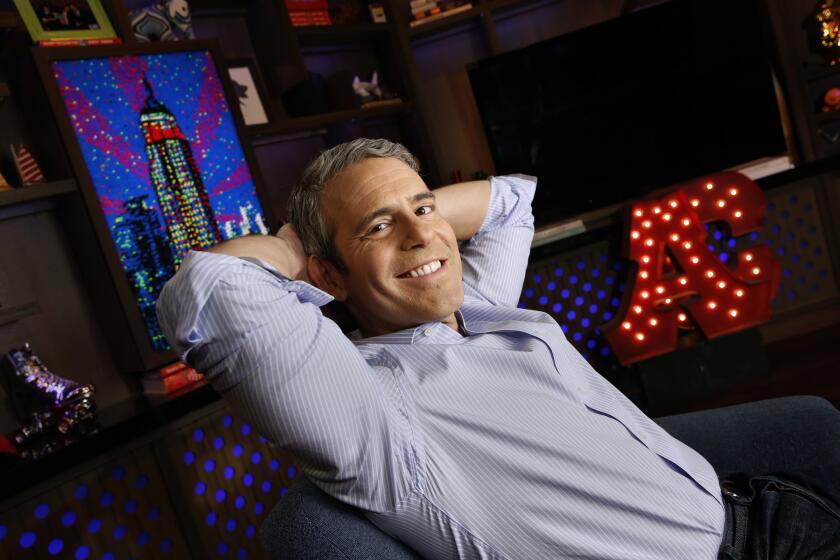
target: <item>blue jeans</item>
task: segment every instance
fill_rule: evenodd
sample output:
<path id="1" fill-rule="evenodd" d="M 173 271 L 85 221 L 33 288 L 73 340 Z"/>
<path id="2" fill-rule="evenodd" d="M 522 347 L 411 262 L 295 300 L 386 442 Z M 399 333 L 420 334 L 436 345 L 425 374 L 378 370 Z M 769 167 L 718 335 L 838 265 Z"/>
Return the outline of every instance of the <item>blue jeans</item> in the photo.
<path id="1" fill-rule="evenodd" d="M 730 475 L 721 482 L 727 508 L 727 529 L 719 556 L 720 560 L 840 560 L 840 466 L 821 466 L 796 473 L 780 473 L 764 476 Z"/>

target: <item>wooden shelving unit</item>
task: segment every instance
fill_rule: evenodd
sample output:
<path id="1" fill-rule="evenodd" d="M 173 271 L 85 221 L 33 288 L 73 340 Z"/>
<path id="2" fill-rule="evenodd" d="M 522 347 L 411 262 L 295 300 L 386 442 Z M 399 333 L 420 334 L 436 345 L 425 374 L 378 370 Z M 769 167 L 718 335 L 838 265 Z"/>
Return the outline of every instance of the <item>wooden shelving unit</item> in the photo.
<path id="1" fill-rule="evenodd" d="M 0 192 L 0 208 L 24 203 L 37 200 L 50 198 L 78 191 L 77 183 L 72 179 L 65 179 L 42 184 L 31 185 Z"/>
<path id="2" fill-rule="evenodd" d="M 247 131 L 251 138 L 261 138 L 321 128 L 335 124 L 362 118 L 376 117 L 387 115 L 394 115 L 410 111 L 414 108 L 412 103 L 401 102 L 396 104 L 364 109 L 357 109 L 332 112 L 303 117 L 280 120 L 264 125 L 253 127 Z"/>

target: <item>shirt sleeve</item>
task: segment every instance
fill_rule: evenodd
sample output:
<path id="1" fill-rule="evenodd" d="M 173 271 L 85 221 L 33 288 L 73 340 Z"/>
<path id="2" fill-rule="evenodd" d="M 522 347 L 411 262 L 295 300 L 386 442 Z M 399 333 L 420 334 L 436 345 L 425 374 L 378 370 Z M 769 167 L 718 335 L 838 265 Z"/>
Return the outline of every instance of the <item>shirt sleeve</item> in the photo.
<path id="1" fill-rule="evenodd" d="M 291 281 L 257 263 L 225 255 L 193 252 L 186 258 L 177 274 L 167 283 L 158 302 L 158 317 L 165 336 L 181 358 L 205 376 L 239 415 L 251 422 L 263 436 L 294 454 L 306 474 L 324 490 L 343 501 L 367 510 L 385 511 L 393 507 L 405 491 L 406 471 L 403 458 L 407 456 L 394 402 L 386 398 L 381 380 L 393 372 L 370 366 L 335 324 L 321 314 L 319 307 L 332 298 L 305 282 Z"/>
<path id="2" fill-rule="evenodd" d="M 531 206 L 536 187 L 536 178 L 522 175 L 491 177 L 491 193 L 489 207 L 483 223 L 477 234 L 461 246 L 461 251 L 465 293 L 493 304 L 514 307 L 518 302 L 527 266 L 534 229 L 534 221 Z"/>

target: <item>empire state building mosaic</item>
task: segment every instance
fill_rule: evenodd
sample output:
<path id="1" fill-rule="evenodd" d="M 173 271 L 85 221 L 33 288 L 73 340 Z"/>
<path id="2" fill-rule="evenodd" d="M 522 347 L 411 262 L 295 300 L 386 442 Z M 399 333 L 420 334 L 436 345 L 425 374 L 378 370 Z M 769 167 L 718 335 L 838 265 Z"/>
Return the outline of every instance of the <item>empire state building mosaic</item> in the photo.
<path id="1" fill-rule="evenodd" d="M 199 51 L 148 55 L 110 57 L 52 62 L 53 72 L 76 134 L 125 273 L 155 350 L 163 350 L 168 347 L 156 319 L 155 304 L 162 288 L 191 250 L 201 250 L 229 238 L 251 233 L 268 233 L 267 225 L 216 69 L 208 52 Z"/>

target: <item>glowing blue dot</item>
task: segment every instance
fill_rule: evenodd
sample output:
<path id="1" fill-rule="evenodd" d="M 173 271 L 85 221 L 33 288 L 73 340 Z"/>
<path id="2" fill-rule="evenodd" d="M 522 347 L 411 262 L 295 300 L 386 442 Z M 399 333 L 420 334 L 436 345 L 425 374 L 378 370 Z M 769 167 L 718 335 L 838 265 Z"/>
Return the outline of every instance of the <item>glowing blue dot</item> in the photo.
<path id="1" fill-rule="evenodd" d="M 570 292 L 568 289 L 564 289 L 560 291 L 561 298 L 565 299 L 569 298 L 570 294 Z"/>
<path id="2" fill-rule="evenodd" d="M 88 533 L 94 534 L 98 532 L 101 528 L 102 522 L 98 518 L 94 518 L 89 521 L 88 526 Z"/>
<path id="3" fill-rule="evenodd" d="M 589 318 L 584 317 L 580 322 L 582 327 L 584 328 L 588 328 L 590 326 L 591 322 Z"/>
<path id="4" fill-rule="evenodd" d="M 236 528 L 236 520 L 234 519 L 229 519 L 226 524 L 226 528 L 228 532 L 233 532 Z"/>
<path id="5" fill-rule="evenodd" d="M 249 435 L 251 432 L 251 426 L 247 423 L 243 423 L 240 430 L 243 436 L 244 435 Z"/>
<path id="6" fill-rule="evenodd" d="M 100 506 L 106 507 L 112 504 L 114 500 L 114 495 L 110 492 L 106 492 L 101 495 L 100 500 Z"/>
<path id="7" fill-rule="evenodd" d="M 138 507 L 136 501 L 132 499 L 129 499 L 125 504 L 124 509 L 126 513 L 132 514 L 136 512 Z"/>
<path id="8" fill-rule="evenodd" d="M 595 268 L 591 269 L 590 273 L 592 277 L 597 278 L 600 276 L 601 272 L 599 268 Z"/>
<path id="9" fill-rule="evenodd" d="M 76 487 L 74 494 L 75 498 L 80 500 L 87 497 L 89 491 L 86 485 L 83 484 Z"/>
<path id="10" fill-rule="evenodd" d="M 216 490 L 215 494 L 215 498 L 217 502 L 222 502 L 225 500 L 226 496 L 226 492 L 225 490 L 220 488 Z"/>
<path id="11" fill-rule="evenodd" d="M 587 348 L 591 349 L 595 349 L 595 348 L 597 344 L 595 340 L 593 339 L 589 339 L 586 344 Z"/>
<path id="12" fill-rule="evenodd" d="M 259 464 L 261 460 L 261 456 L 260 452 L 256 451 L 252 453 L 251 458 L 251 462 L 254 464 Z"/>
<path id="13" fill-rule="evenodd" d="M 204 430 L 200 428 L 198 428 L 194 430 L 193 435 L 193 439 L 198 442 L 198 441 L 202 441 L 204 437 Z"/>
<path id="14" fill-rule="evenodd" d="M 562 309 L 562 304 L 558 303 L 554 303 L 552 307 L 552 311 L 555 313 L 559 313 Z"/>
<path id="15" fill-rule="evenodd" d="M 576 312 L 573 310 L 571 310 L 567 312 L 566 316 L 569 321 L 574 320 L 576 317 Z"/>
<path id="16" fill-rule="evenodd" d="M 224 444 L 224 439 L 220 436 L 216 436 L 213 441 L 213 445 L 214 449 L 218 450 L 222 448 Z"/>
<path id="17" fill-rule="evenodd" d="M 562 324 L 564 325 L 561 325 L 561 329 L 565 335 L 566 334 L 567 334 L 569 330 L 569 328 L 566 324 Z"/>
<path id="18" fill-rule="evenodd" d="M 163 552 L 168 553 L 173 547 L 173 543 L 172 539 L 168 538 L 163 540 L 162 540 L 159 546 L 160 550 Z"/>
<path id="19" fill-rule="evenodd" d="M 235 475 L 235 469 L 231 466 L 227 466 L 224 470 L 224 476 L 225 478 L 230 479 L 234 477 Z"/>
<path id="20" fill-rule="evenodd" d="M 207 514 L 206 519 L 206 525 L 211 526 L 215 524 L 218 518 L 218 515 L 213 511 L 212 511 Z"/>
<path id="21" fill-rule="evenodd" d="M 289 489 L 287 487 L 283 486 L 282 488 L 281 486 L 279 493 L 278 493 L 280 497 L 284 497 L 288 492 Z"/>
<path id="22" fill-rule="evenodd" d="M 518 308 L 523 309 L 527 307 L 525 303 L 523 302 L 521 302 L 517 304 L 517 306 Z"/>
<path id="23" fill-rule="evenodd" d="M 529 298 L 534 296 L 534 290 L 531 288 L 526 288 L 524 292 L 524 296 Z"/>
<path id="24" fill-rule="evenodd" d="M 618 307 L 620 304 L 620 299 L 616 297 L 613 297 L 610 302 L 611 307 Z"/>
<path id="25" fill-rule="evenodd" d="M 257 502 L 254 507 L 254 513 L 257 515 L 261 515 L 263 512 L 265 507 L 263 503 L 261 502 Z"/>
<path id="26" fill-rule="evenodd" d="M 616 279 L 612 276 L 609 276 L 605 278 L 604 282 L 609 286 L 613 285 L 615 280 Z"/>
<path id="27" fill-rule="evenodd" d="M 593 303 L 588 306 L 588 312 L 594 314 L 598 312 L 598 307 L 597 305 Z"/>
<path id="28" fill-rule="evenodd" d="M 577 275 L 571 275 L 569 278 L 569 282 L 574 285 L 575 284 L 577 284 L 578 280 L 578 279 Z"/>
<path id="29" fill-rule="evenodd" d="M 556 288 L 556 283 L 552 281 L 547 284 L 547 290 L 550 291 L 554 291 Z"/>
<path id="30" fill-rule="evenodd" d="M 603 346 L 601 349 L 600 354 L 601 352 L 602 356 L 607 356 L 610 354 L 610 350 L 607 346 Z"/>
<path id="31" fill-rule="evenodd" d="M 102 560 L 115 560 L 115 555 L 114 553 L 109 551 L 110 552 L 106 552 L 102 557 Z"/>
<path id="32" fill-rule="evenodd" d="M 34 511 L 35 517 L 40 520 L 45 518 L 49 513 L 50 510 L 49 505 L 43 503 L 37 505 Z"/>
<path id="33" fill-rule="evenodd" d="M 243 482 L 245 486 L 249 487 L 253 484 L 254 478 L 252 474 L 250 473 L 246 473 L 243 477 Z"/>
<path id="34" fill-rule="evenodd" d="M 719 255 L 720 260 L 724 263 L 728 262 L 729 258 L 729 254 L 725 252 L 721 252 Z"/>
<path id="35" fill-rule="evenodd" d="M 216 465 L 215 460 L 211 459 L 207 459 L 204 464 L 204 469 L 207 473 L 211 472 L 214 470 Z"/>
<path id="36" fill-rule="evenodd" d="M 233 423 L 233 419 L 231 415 L 224 415 L 222 419 L 222 424 L 224 428 L 230 427 Z"/>
<path id="37" fill-rule="evenodd" d="M 576 332 L 572 335 L 572 339 L 576 342 L 577 342 L 581 341 L 583 337 L 581 333 L 580 332 Z"/>
<path id="38" fill-rule="evenodd" d="M 606 292 L 603 290 L 598 290 L 596 293 L 596 297 L 599 299 L 605 299 L 606 295 Z"/>
<path id="39" fill-rule="evenodd" d="M 138 489 L 141 489 L 148 485 L 150 481 L 149 477 L 143 474 L 139 475 L 138 475 L 135 481 L 135 484 Z"/>
<path id="40" fill-rule="evenodd" d="M 771 226 L 771 230 L 773 234 L 777 235 L 781 233 L 781 226 L 778 224 L 774 224 Z"/>
<path id="41" fill-rule="evenodd" d="M 610 311 L 605 311 L 602 316 L 604 321 L 608 321 L 612 319 L 613 315 Z"/>
<path id="42" fill-rule="evenodd" d="M 720 230 L 716 230 L 713 234 L 713 238 L 718 241 L 719 241 L 723 238 L 723 234 Z"/>
<path id="43" fill-rule="evenodd" d="M 270 467 L 271 471 L 275 471 L 279 468 L 280 464 L 278 460 L 276 459 L 272 459 L 270 463 Z"/>
<path id="44" fill-rule="evenodd" d="M 782 273 L 783 277 L 788 278 L 792 275 L 792 271 L 788 268 L 783 268 Z"/>
<path id="45" fill-rule="evenodd" d="M 266 480 L 262 483 L 261 488 L 262 492 L 268 492 L 270 491 L 272 486 L 270 481 Z"/>
<path id="46" fill-rule="evenodd" d="M 250 538 L 254 536 L 256 532 L 256 528 L 252 525 L 249 524 L 246 529 L 246 536 Z"/>
<path id="47" fill-rule="evenodd" d="M 268 441 L 268 439 L 261 435 L 259 435 L 258 438 L 259 442 L 262 443 L 267 443 Z"/>
<path id="48" fill-rule="evenodd" d="M 0 524 L 0 541 L 4 540 L 7 534 L 8 530 L 7 526 L 2 524 Z"/>
<path id="49" fill-rule="evenodd" d="M 243 560 L 248 557 L 247 556 L 247 550 L 243 548 L 240 548 L 237 553 L 237 556 L 238 560 Z"/>
<path id="50" fill-rule="evenodd" d="M 233 447 L 232 451 L 234 456 L 237 457 L 241 456 L 243 453 L 243 449 L 242 445 L 237 443 Z"/>
<path id="51" fill-rule="evenodd" d="M 234 502 L 234 504 L 237 509 L 242 509 L 245 505 L 245 501 L 246 501 L 244 497 L 240 495 L 241 496 L 237 496 Z"/>
<path id="52" fill-rule="evenodd" d="M 141 532 L 138 536 L 138 544 L 141 546 L 147 545 L 151 538 L 149 533 L 147 532 Z"/>
<path id="53" fill-rule="evenodd" d="M 19 539 L 19 543 L 20 547 L 25 548 L 29 548 L 35 543 L 36 539 L 36 534 L 31 531 L 26 531 L 21 535 Z"/>
<path id="54" fill-rule="evenodd" d="M 542 277 L 541 279 L 541 275 L 537 274 L 536 274 L 532 276 L 534 282 L 538 284 L 541 283 Z"/>
<path id="55" fill-rule="evenodd" d="M 161 514 L 159 507 L 155 506 L 154 506 L 150 508 L 148 516 L 150 520 L 156 520 L 160 518 Z"/>
<path id="56" fill-rule="evenodd" d="M 587 282 L 582 285 L 583 292 L 590 292 L 592 288 L 592 284 L 588 282 Z"/>
<path id="57" fill-rule="evenodd" d="M 56 538 L 51 541 L 48 546 L 48 552 L 52 555 L 57 555 L 62 551 L 64 542 L 60 539 Z"/>
<path id="58" fill-rule="evenodd" d="M 759 234 L 756 232 L 754 232 L 749 235 L 749 239 L 752 241 L 757 241 L 759 238 Z"/>
<path id="59" fill-rule="evenodd" d="M 727 242 L 727 246 L 731 249 L 733 249 L 735 248 L 737 243 L 735 239 L 734 238 L 730 238 Z"/>
<path id="60" fill-rule="evenodd" d="M 217 547 L 217 551 L 219 555 L 223 555 L 227 553 L 228 545 L 225 543 L 219 543 Z"/>
<path id="61" fill-rule="evenodd" d="M 579 296 L 577 296 L 574 300 L 575 305 L 579 307 L 583 305 L 584 301 L 583 297 Z"/>
<path id="62" fill-rule="evenodd" d="M 206 492 L 207 488 L 207 486 L 204 482 L 200 481 L 195 484 L 194 490 L 197 495 L 202 495 Z"/>
<path id="63" fill-rule="evenodd" d="M 791 259 L 793 263 L 799 263 L 801 259 L 801 257 L 799 254 L 796 254 L 792 255 Z"/>
<path id="64" fill-rule="evenodd" d="M 544 296 L 540 296 L 538 300 L 539 304 L 544 306 L 547 305 L 548 301 L 548 297 L 543 295 Z"/>
<path id="65" fill-rule="evenodd" d="M 118 525 L 114 528 L 113 533 L 113 538 L 116 540 L 120 540 L 125 537 L 126 531 L 126 529 L 124 525 Z"/>
<path id="66" fill-rule="evenodd" d="M 712 244 L 708 244 L 707 246 L 709 250 L 713 253 L 717 252 L 716 251 L 716 246 Z"/>
<path id="67" fill-rule="evenodd" d="M 77 548 L 75 552 L 75 556 L 76 560 L 85 560 L 89 557 L 90 553 L 90 549 L 87 545 L 82 545 Z"/>
<path id="68" fill-rule="evenodd" d="M 67 511 L 62 515 L 61 520 L 62 524 L 66 527 L 70 527 L 75 523 L 76 517 L 75 512 L 71 511 Z"/>
<path id="69" fill-rule="evenodd" d="M 558 277 L 562 277 L 564 273 L 564 269 L 561 267 L 555 268 L 554 275 Z"/>
<path id="70" fill-rule="evenodd" d="M 195 458 L 195 454 L 191 451 L 186 451 L 183 456 L 183 460 L 184 464 L 189 465 L 190 465 L 194 462 Z"/>
<path id="71" fill-rule="evenodd" d="M 289 478 L 291 478 L 295 477 L 296 473 L 296 469 L 294 466 L 290 466 L 287 470 L 287 474 Z"/>

